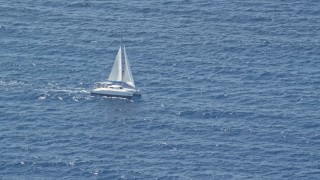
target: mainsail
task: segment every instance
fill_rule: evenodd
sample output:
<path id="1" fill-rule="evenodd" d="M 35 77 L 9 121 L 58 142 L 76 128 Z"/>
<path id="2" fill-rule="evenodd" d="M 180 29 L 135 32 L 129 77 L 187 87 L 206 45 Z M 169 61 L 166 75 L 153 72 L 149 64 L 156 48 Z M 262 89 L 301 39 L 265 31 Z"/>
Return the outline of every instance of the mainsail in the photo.
<path id="1" fill-rule="evenodd" d="M 125 56 L 124 60 L 125 68 L 124 66 L 123 82 L 124 82 L 133 87 L 135 87 L 135 85 L 131 70 L 130 65 L 128 59 L 128 58 L 125 47 L 124 48 L 124 58 Z"/>
<path id="2" fill-rule="evenodd" d="M 122 81 L 122 58 L 121 47 L 120 47 L 116 56 L 111 72 L 108 78 L 109 81 Z"/>

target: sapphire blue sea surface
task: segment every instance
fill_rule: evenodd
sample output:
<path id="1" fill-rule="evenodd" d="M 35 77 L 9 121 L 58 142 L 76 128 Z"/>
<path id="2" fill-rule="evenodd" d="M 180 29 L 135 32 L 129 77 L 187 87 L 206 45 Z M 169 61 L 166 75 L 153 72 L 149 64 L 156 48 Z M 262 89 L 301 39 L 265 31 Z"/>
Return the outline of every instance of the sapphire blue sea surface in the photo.
<path id="1" fill-rule="evenodd" d="M 0 0 L 0 179 L 194 179 L 319 179 L 320 173 L 320 2 L 316 0 L 292 1 L 219 0 L 215 1 L 203 0 L 137 0 L 133 1 L 117 0 L 104 1 L 68 0 Z M 89 93 L 94 83 L 107 78 L 119 46 L 121 28 L 123 32 L 123 42 L 126 46 L 136 85 L 144 91 L 142 97 L 131 100 L 93 96 Z"/>

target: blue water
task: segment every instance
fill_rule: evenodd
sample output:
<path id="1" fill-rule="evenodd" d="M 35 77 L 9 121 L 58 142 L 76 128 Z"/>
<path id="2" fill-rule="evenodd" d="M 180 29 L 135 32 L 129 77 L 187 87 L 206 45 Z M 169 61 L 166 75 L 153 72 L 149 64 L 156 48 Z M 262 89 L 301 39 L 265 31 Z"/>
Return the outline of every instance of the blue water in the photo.
<path id="1" fill-rule="evenodd" d="M 280 1 L 272 0 L 263 2 L 252 0 L 217 1 L 183 0 L 164 1 L 148 0 L 133 1 L 115 0 L 107 1 L 63 0 L 16 0 L 10 1 L 0 0 L 0 179 L 292 179 L 320 179 L 320 2 L 316 0 L 294 1 L 284 0 Z M 119 45 L 121 28 L 123 31 L 123 42 L 126 46 L 136 85 L 144 91 L 142 97 L 131 100 L 90 96 L 90 91 L 94 82 L 107 79 Z"/>

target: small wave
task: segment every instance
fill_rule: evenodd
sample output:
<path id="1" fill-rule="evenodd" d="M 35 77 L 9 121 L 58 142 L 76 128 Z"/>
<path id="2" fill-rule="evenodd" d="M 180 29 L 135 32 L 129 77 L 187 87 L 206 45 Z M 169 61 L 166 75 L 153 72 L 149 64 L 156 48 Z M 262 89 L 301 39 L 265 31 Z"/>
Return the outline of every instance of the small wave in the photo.
<path id="1" fill-rule="evenodd" d="M 42 95 L 38 97 L 38 99 L 43 100 L 47 99 L 46 98 L 45 94 L 44 96 Z"/>
<path id="2" fill-rule="evenodd" d="M 14 86 L 25 85 L 25 83 L 14 80 L 9 80 L 11 81 L 0 81 L 0 86 Z"/>
<path id="3" fill-rule="evenodd" d="M 117 97 L 105 96 L 97 96 L 102 99 L 115 100 L 122 100 L 130 102 L 135 102 L 131 99 L 121 97 Z"/>
<path id="4" fill-rule="evenodd" d="M 78 3 L 73 3 L 66 6 L 70 7 L 79 8 L 90 7 L 94 5 L 91 3 L 85 2 L 82 2 Z"/>
<path id="5" fill-rule="evenodd" d="M 73 94 L 77 93 L 90 94 L 90 91 L 83 89 L 52 89 L 47 91 L 52 92 L 57 92 L 68 93 Z"/>
<path id="6" fill-rule="evenodd" d="M 71 100 L 75 102 L 78 102 L 82 100 L 86 100 L 90 99 L 91 96 L 89 96 L 90 92 L 89 90 L 82 88 L 47 88 L 49 87 L 42 89 L 35 89 L 35 91 L 37 91 L 41 93 L 38 97 L 39 100 L 44 100 L 53 99 L 61 101 L 67 100 Z"/>

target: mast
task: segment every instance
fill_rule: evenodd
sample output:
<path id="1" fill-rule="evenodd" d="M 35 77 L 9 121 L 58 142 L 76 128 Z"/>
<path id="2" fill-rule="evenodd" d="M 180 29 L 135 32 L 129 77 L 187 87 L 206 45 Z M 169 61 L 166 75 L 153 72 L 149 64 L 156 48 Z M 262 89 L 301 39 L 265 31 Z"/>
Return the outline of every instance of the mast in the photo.
<path id="1" fill-rule="evenodd" d="M 122 53 L 123 55 L 122 48 L 122 29 L 121 27 L 120 41 L 121 56 L 121 66 L 122 64 L 121 68 L 122 67 L 121 71 L 122 75 L 121 80 L 121 85 L 123 88 L 123 77 L 124 73 L 123 64 L 123 58 Z"/>
<path id="2" fill-rule="evenodd" d="M 120 41 L 120 46 L 122 49 L 122 30 L 121 28 Z"/>

